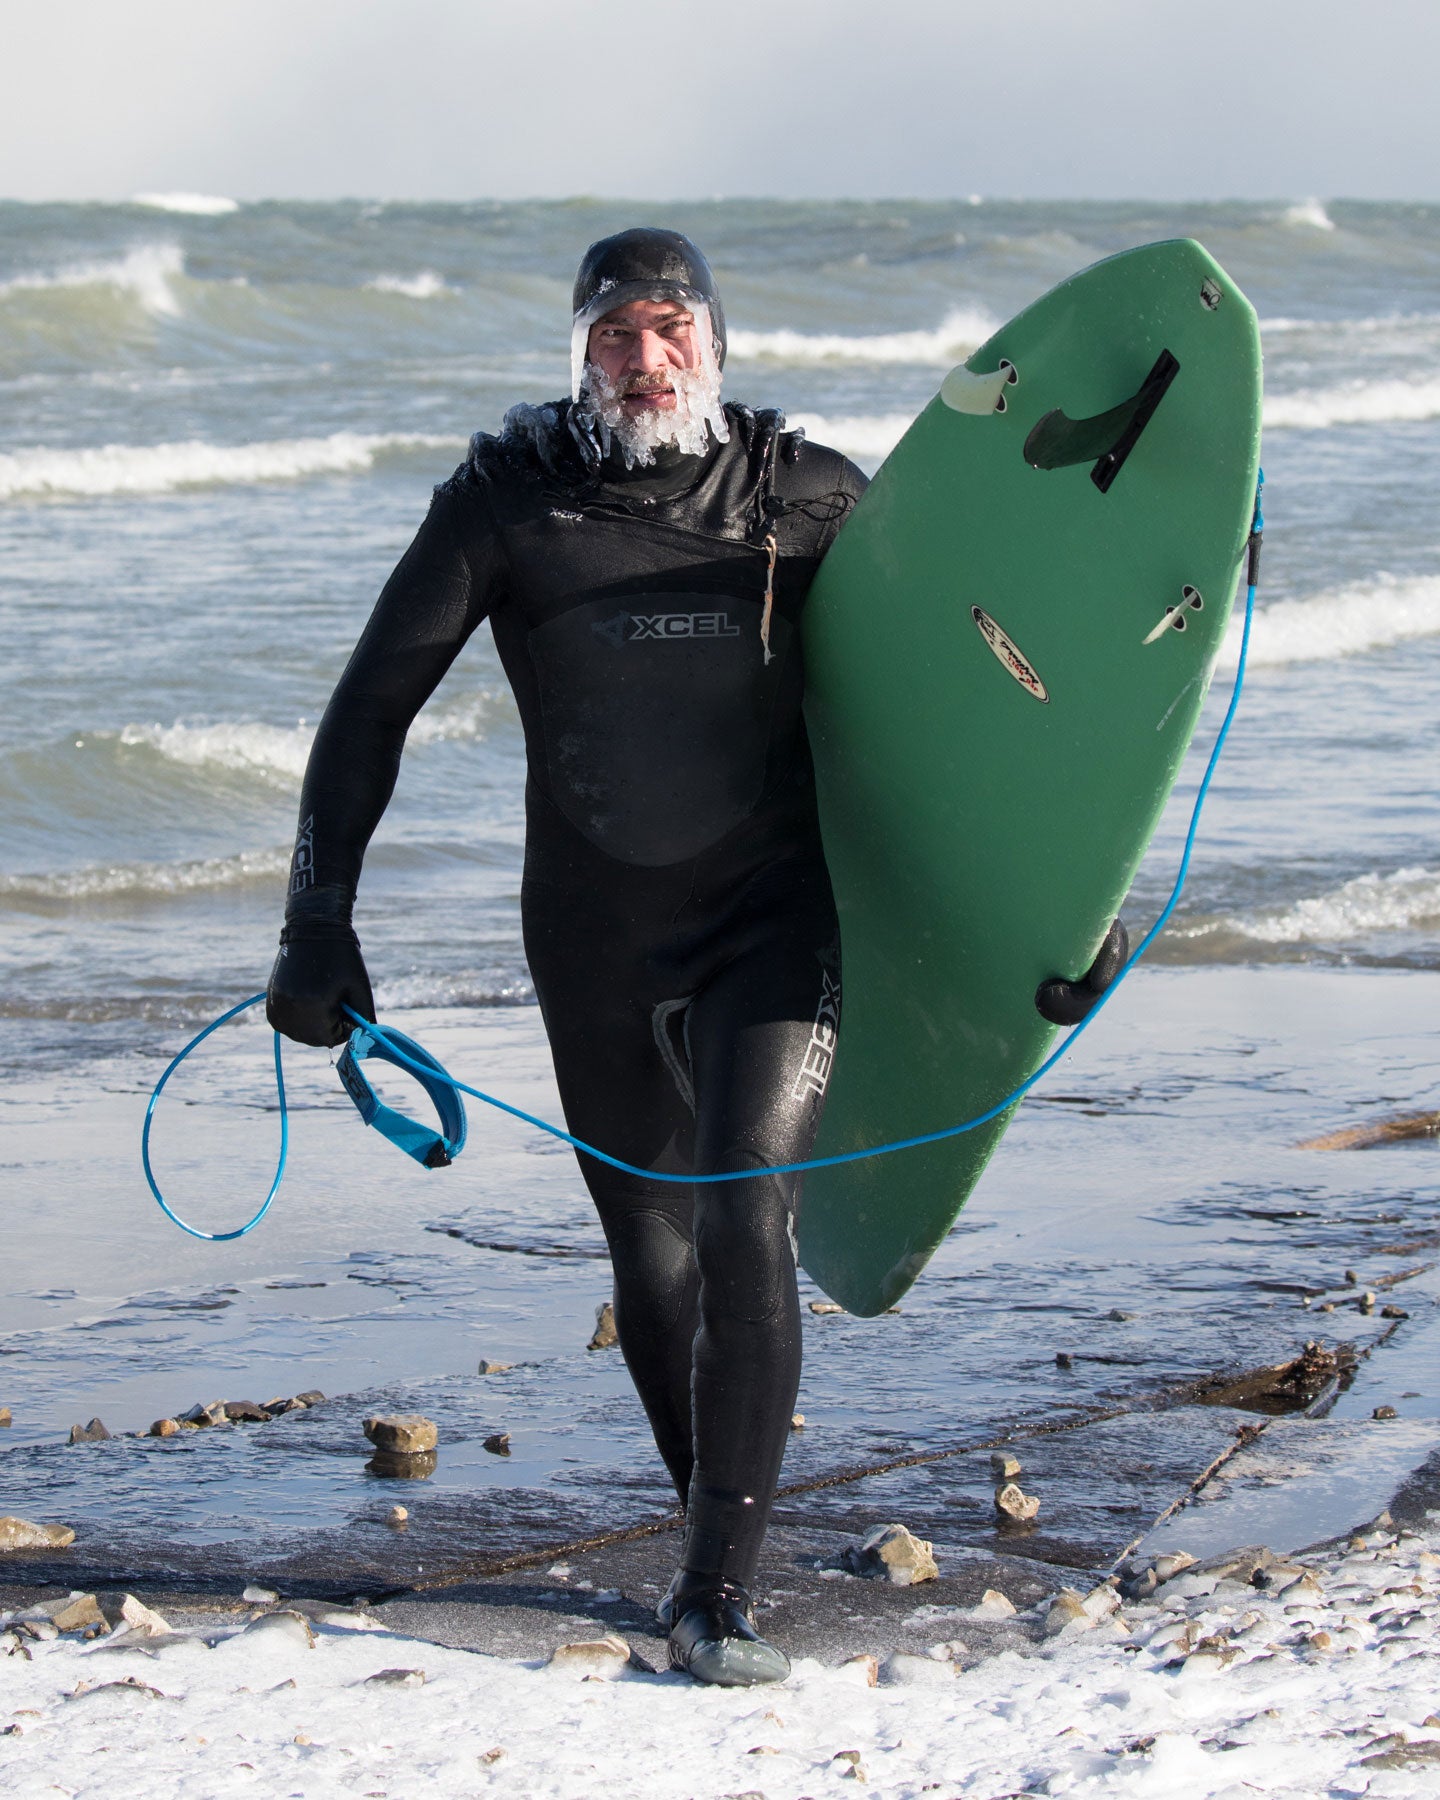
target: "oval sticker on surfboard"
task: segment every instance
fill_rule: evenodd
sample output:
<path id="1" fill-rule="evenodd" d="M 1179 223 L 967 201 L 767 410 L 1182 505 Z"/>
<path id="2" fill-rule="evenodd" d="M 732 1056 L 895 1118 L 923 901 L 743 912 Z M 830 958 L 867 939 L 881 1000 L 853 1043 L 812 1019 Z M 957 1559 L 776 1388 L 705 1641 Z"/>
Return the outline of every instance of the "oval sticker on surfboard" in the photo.
<path id="1" fill-rule="evenodd" d="M 972 605 L 972 617 L 979 631 L 999 662 L 1020 685 L 1042 703 L 1048 704 L 1049 696 L 1045 685 L 1028 660 L 1008 636 L 988 614 L 978 606 Z"/>

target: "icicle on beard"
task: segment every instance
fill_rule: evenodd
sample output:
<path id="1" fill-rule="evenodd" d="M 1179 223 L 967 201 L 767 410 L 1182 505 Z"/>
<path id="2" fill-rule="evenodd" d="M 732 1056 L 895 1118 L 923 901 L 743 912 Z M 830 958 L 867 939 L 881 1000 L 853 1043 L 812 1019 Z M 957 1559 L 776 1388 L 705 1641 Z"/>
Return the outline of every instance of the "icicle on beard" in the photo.
<path id="1" fill-rule="evenodd" d="M 613 441 L 622 452 L 627 470 L 654 464 L 656 449 L 672 445 L 685 455 L 701 456 L 708 450 L 712 434 L 717 443 L 728 442 L 729 431 L 721 400 L 721 377 L 707 307 L 694 308 L 695 331 L 702 348 L 696 369 L 671 369 L 666 376 L 677 400 L 673 409 L 648 408 L 633 415 L 622 405 L 625 394 L 645 385 L 631 379 L 614 384 L 594 362 L 583 361 L 578 385 L 577 406 L 582 423 L 594 429 L 603 455 L 609 453 Z"/>

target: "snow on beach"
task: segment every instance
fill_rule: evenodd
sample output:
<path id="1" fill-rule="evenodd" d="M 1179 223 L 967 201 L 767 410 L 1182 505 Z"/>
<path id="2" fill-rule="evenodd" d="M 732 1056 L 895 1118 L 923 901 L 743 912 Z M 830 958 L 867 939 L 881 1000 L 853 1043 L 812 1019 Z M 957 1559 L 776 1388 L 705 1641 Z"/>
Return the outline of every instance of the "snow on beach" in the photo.
<path id="1" fill-rule="evenodd" d="M 1043 1602 L 1028 1617 L 1034 1647 L 974 1662 L 955 1639 L 965 1620 L 933 1620 L 944 1641 L 880 1665 L 863 1658 L 833 1669 L 802 1659 L 784 1685 L 720 1691 L 623 1663 L 618 1647 L 545 1667 L 392 1635 L 358 1612 L 320 1606 L 256 1614 L 245 1624 L 145 1636 L 147 1621 L 84 1641 L 31 1610 L 1 1624 L 0 1787 L 9 1794 L 514 1795 L 652 1800 L 802 1800 L 862 1783 L 877 1796 L 1006 1796 L 1415 1796 L 1440 1786 L 1440 1512 L 1422 1530 L 1393 1529 L 1386 1514 L 1363 1534 L 1289 1564 L 1248 1551 L 1180 1570 L 1146 1599 L 1113 1603 L 1113 1589 L 1098 1588 L 1075 1623 L 1054 1629 L 1074 1601 Z"/>

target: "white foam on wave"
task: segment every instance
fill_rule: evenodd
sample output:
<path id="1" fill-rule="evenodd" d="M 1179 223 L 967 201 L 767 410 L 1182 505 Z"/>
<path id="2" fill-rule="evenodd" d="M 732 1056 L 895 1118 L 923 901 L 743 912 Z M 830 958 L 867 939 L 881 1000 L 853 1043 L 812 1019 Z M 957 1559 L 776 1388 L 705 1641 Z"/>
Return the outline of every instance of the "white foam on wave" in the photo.
<path id="1" fill-rule="evenodd" d="M 878 461 L 890 453 L 914 420 L 911 413 L 829 416 L 805 413 L 787 415 L 787 423 L 791 429 L 802 429 L 808 439 L 839 451 L 846 456 L 863 460 Z"/>
<path id="2" fill-rule="evenodd" d="M 997 329 L 997 321 L 980 309 L 952 311 L 938 328 L 872 335 L 808 334 L 788 329 L 769 331 L 731 330 L 728 341 L 729 354 L 743 360 L 764 360 L 796 364 L 820 364 L 834 362 L 885 364 L 897 363 L 948 366 L 967 357 Z"/>
<path id="3" fill-rule="evenodd" d="M 1440 417 L 1440 379 L 1407 381 L 1351 382 L 1327 388 L 1266 396 L 1262 420 L 1267 429 L 1317 430 L 1347 424 L 1424 421 Z"/>
<path id="4" fill-rule="evenodd" d="M 1369 335 L 1386 332 L 1404 333 L 1416 329 L 1433 328 L 1440 323 L 1440 312 L 1373 314 L 1356 317 L 1318 318 L 1282 315 L 1258 320 L 1262 333 L 1275 334 L 1314 332 L 1338 336 Z"/>
<path id="5" fill-rule="evenodd" d="M 1294 204 L 1287 208 L 1281 216 L 1281 223 L 1287 227 L 1331 233 L 1337 228 L 1320 201 L 1313 197 Z"/>
<path id="6" fill-rule="evenodd" d="M 1410 640 L 1440 635 L 1440 576 L 1400 578 L 1385 576 L 1302 599 L 1282 601 L 1257 609 L 1248 657 L 1250 668 L 1329 660 L 1382 649 Z M 1220 668 L 1233 670 L 1237 662 L 1243 621 L 1236 609 L 1218 660 Z"/>
<path id="7" fill-rule="evenodd" d="M 1193 936 L 1230 931 L 1256 942 L 1275 944 L 1322 942 L 1349 942 L 1380 932 L 1425 929 L 1440 922 L 1440 871 L 1414 866 L 1385 875 L 1369 873 L 1353 878 L 1327 894 L 1304 898 L 1284 908 L 1229 918 L 1192 930 Z"/>
<path id="8" fill-rule="evenodd" d="M 226 888 L 257 881 L 274 882 L 282 880 L 290 865 L 290 850 L 245 851 L 229 857 L 201 859 L 177 864 L 151 863 L 96 865 L 59 873 L 27 875 L 0 875 L 0 900 L 25 901 L 62 901 L 178 894 Z"/>
<path id="9" fill-rule="evenodd" d="M 157 316 L 176 316 L 182 311 L 173 284 L 184 272 L 184 256 L 178 245 L 163 243 L 137 246 L 119 258 L 68 264 L 51 273 L 27 273 L 0 282 L 0 299 L 22 293 L 93 287 L 109 288 L 135 298 L 146 311 Z"/>
<path id="10" fill-rule="evenodd" d="M 297 784 L 303 776 L 315 727 L 303 721 L 290 728 L 256 722 L 222 722 L 211 724 L 129 724 L 119 734 L 119 743 L 126 747 L 145 746 L 158 752 L 164 759 L 191 768 L 214 767 L 258 776 L 282 786 Z"/>
<path id="11" fill-rule="evenodd" d="M 365 471 L 386 451 L 458 446 L 462 440 L 415 433 L 367 434 L 343 431 L 323 437 L 222 445 L 196 440 L 150 445 L 115 444 L 77 449 L 33 448 L 0 455 L 0 499 L 28 496 L 100 496 L 124 494 L 156 494 L 189 487 L 292 480 L 318 474 Z"/>
<path id="12" fill-rule="evenodd" d="M 239 211 L 239 202 L 228 197 L 181 191 L 165 193 L 141 193 L 133 196 L 132 204 L 170 213 L 197 216 L 223 216 Z"/>
<path id="13" fill-rule="evenodd" d="M 131 723 L 118 733 L 118 743 L 126 748 L 147 747 L 174 764 L 197 769 L 219 769 L 254 776 L 271 785 L 290 789 L 302 780 L 316 727 L 303 719 L 290 727 L 255 721 L 222 721 L 210 723 Z M 481 690 L 425 709 L 411 726 L 407 742 L 412 746 L 484 738 L 497 715 L 509 708 L 508 696 Z"/>
<path id="14" fill-rule="evenodd" d="M 382 274 L 363 284 L 367 290 L 418 300 L 425 300 L 457 292 L 436 271 L 424 270 L 411 277 Z"/>

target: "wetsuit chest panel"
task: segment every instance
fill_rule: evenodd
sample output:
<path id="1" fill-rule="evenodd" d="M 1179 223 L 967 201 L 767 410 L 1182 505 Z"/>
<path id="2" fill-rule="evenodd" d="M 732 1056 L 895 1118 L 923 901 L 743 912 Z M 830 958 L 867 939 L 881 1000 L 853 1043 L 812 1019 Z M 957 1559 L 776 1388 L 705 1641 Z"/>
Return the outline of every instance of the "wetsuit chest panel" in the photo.
<path id="1" fill-rule="evenodd" d="M 648 591 L 627 595 L 610 592 L 565 611 L 529 632 L 528 647 L 539 690 L 551 798 L 597 848 L 628 862 L 656 867 L 694 857 L 751 814 L 764 792 L 774 704 L 789 624 L 772 621 L 772 661 L 767 668 L 760 638 L 760 599 L 734 592 Z"/>

